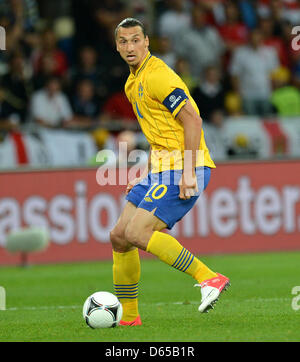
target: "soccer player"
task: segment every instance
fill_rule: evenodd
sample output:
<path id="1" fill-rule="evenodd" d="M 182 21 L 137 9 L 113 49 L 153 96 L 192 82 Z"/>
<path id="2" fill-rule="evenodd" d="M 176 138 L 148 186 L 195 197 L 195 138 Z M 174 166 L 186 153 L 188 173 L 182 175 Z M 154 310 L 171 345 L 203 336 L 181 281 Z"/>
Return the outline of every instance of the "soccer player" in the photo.
<path id="1" fill-rule="evenodd" d="M 149 40 L 142 22 L 132 18 L 126 18 L 116 27 L 115 34 L 117 51 L 130 68 L 130 74 L 125 85 L 125 92 L 131 104 L 145 136 L 151 146 L 149 158 L 150 173 L 146 170 L 141 177 L 130 182 L 127 187 L 127 202 L 110 236 L 113 249 L 113 278 L 115 293 L 122 303 L 123 309 L 122 325 L 142 325 L 138 309 L 138 284 L 140 276 L 140 262 L 138 249 L 144 250 L 156 256 L 162 261 L 194 278 L 201 289 L 202 298 L 198 309 L 201 313 L 208 311 L 218 299 L 221 292 L 229 286 L 229 278 L 211 270 L 169 234 L 162 232 L 166 228 L 171 229 L 193 206 L 209 182 L 211 169 L 215 167 L 205 143 L 202 122 L 197 106 L 191 96 L 187 87 L 177 74 L 162 61 L 149 53 Z"/>

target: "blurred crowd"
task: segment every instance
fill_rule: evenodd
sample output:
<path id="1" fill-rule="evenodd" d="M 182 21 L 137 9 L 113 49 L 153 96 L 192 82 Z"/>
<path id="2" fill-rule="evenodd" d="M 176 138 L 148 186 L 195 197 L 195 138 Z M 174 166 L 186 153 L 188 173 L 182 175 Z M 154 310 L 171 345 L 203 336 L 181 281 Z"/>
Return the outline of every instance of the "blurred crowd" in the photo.
<path id="1" fill-rule="evenodd" d="M 246 115 L 264 117 L 275 116 L 300 116 L 300 46 L 293 46 L 293 27 L 300 24 L 300 2 L 295 0 L 123 0 L 0 0 L 0 24 L 6 31 L 6 50 L 0 50 L 0 132 L 13 132 L 32 124 L 48 128 L 80 129 L 92 133 L 99 148 L 103 147 L 110 134 L 117 137 L 123 131 L 135 133 L 139 129 L 134 113 L 123 91 L 124 85 L 129 73 L 128 67 L 119 56 L 115 49 L 114 28 L 125 17 L 135 17 L 145 23 L 150 39 L 150 52 L 162 59 L 182 77 L 199 107 L 204 122 L 221 128 L 226 117 Z"/>

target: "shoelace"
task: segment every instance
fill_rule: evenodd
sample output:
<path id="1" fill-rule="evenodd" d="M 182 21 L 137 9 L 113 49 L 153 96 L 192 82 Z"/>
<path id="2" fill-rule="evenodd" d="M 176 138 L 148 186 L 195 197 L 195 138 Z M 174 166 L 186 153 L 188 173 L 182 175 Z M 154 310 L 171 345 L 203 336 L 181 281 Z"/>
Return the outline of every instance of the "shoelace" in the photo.
<path id="1" fill-rule="evenodd" d="M 203 283 L 205 284 L 201 283 L 199 284 L 194 284 L 194 287 L 200 287 L 200 288 L 208 285 L 206 284 L 208 283 Z"/>

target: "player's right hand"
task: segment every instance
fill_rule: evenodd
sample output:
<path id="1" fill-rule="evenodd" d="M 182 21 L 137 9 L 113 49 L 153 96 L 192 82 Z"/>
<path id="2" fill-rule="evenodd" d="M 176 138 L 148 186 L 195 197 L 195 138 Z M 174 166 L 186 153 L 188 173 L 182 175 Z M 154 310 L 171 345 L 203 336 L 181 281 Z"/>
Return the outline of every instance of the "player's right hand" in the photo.
<path id="1" fill-rule="evenodd" d="M 179 198 L 183 200 L 185 200 L 189 199 L 194 196 L 198 191 L 197 177 L 196 176 L 194 171 L 190 173 L 183 171 L 183 173 L 179 183 L 179 190 L 180 190 L 179 194 Z"/>

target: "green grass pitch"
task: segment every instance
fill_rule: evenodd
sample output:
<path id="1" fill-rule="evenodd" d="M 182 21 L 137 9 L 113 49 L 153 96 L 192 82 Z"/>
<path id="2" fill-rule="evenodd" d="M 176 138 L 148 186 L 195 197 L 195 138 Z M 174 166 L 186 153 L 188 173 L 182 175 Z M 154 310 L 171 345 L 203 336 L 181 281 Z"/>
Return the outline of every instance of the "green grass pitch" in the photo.
<path id="1" fill-rule="evenodd" d="M 6 303 L 7 310 L 0 312 L 0 342 L 9 341 L 86 341 L 175 342 L 222 341 L 300 341 L 300 310 L 292 309 L 292 289 L 296 286 L 300 286 L 300 252 L 207 256 L 200 258 L 213 269 L 230 277 L 232 286 L 221 296 L 214 310 L 206 314 L 200 314 L 197 310 L 200 298 L 199 288 L 193 288 L 194 282 L 192 278 L 169 267 L 156 259 L 141 259 L 142 274 L 140 285 L 140 309 L 143 325 L 138 327 L 122 327 L 93 330 L 86 325 L 82 317 L 82 305 L 87 296 L 96 291 L 103 290 L 112 292 L 112 261 L 55 265 L 36 265 L 23 269 L 19 267 L 0 267 L 0 285 L 5 287 L 7 296 Z"/>

